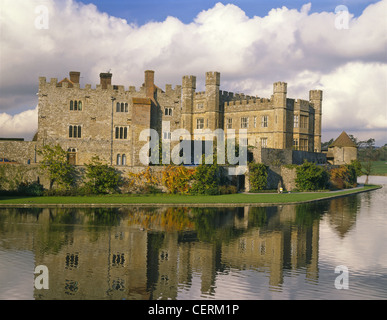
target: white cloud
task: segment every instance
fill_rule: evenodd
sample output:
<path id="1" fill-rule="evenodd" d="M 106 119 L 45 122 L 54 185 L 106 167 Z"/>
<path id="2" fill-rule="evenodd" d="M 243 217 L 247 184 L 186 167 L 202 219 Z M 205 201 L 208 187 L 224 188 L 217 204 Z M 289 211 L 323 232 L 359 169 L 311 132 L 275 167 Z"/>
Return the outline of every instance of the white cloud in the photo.
<path id="1" fill-rule="evenodd" d="M 237 5 L 217 3 L 213 8 L 200 12 L 191 23 L 185 24 L 175 17 L 168 17 L 164 22 L 150 22 L 140 27 L 118 18 L 99 12 L 94 5 L 85 5 L 73 1 L 3 0 L 1 16 L 0 83 L 1 96 L 0 109 L 9 114 L 14 110 L 31 109 L 37 102 L 36 95 L 38 76 L 64 78 L 71 69 L 81 71 L 82 83 L 98 84 L 98 73 L 112 69 L 114 84 L 141 86 L 143 79 L 143 70 L 150 69 L 156 70 L 156 81 L 160 87 L 165 83 L 180 84 L 182 75 L 192 74 L 198 77 L 198 90 L 203 84 L 204 72 L 214 70 L 221 71 L 221 89 L 268 97 L 271 93 L 273 81 L 288 81 L 289 97 L 307 99 L 309 89 L 319 88 L 324 90 L 324 124 L 327 130 L 340 130 L 345 115 L 347 128 L 377 130 L 386 125 L 386 95 L 381 89 L 386 83 L 386 58 L 387 36 L 385 29 L 386 0 L 368 6 L 358 18 L 351 17 L 348 30 L 336 30 L 335 25 L 336 14 L 332 12 L 310 13 L 311 3 L 304 5 L 299 11 L 285 7 L 272 9 L 266 16 L 249 18 Z M 49 30 L 38 30 L 33 26 L 36 18 L 35 7 L 44 3 L 49 10 Z M 22 92 L 31 94 L 30 103 L 24 98 L 15 99 Z M 0 136 L 5 135 L 5 129 L 0 125 Z M 383 142 L 387 142 L 387 135 Z"/>
<path id="2" fill-rule="evenodd" d="M 12 116 L 8 114 L 4 113 L 0 113 L 0 132 L 2 137 L 9 138 L 24 138 L 30 141 L 37 130 L 38 116 L 38 106 L 34 109 L 28 110 Z"/>

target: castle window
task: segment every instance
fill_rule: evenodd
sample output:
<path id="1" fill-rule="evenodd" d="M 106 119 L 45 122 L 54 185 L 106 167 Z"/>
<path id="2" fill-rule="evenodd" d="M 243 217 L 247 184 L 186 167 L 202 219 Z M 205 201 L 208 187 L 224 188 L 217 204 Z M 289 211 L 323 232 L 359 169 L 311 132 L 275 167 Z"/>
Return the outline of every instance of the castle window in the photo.
<path id="1" fill-rule="evenodd" d="M 267 148 L 267 138 L 261 138 L 261 147 L 263 148 Z"/>
<path id="2" fill-rule="evenodd" d="M 121 165 L 121 155 L 119 154 L 117 154 L 116 166 L 117 164 L 118 166 Z"/>
<path id="3" fill-rule="evenodd" d="M 115 139 L 128 139 L 128 127 L 126 126 L 122 127 L 118 126 L 116 127 L 115 128 Z"/>
<path id="4" fill-rule="evenodd" d="M 261 127 L 268 127 L 268 116 L 264 115 L 266 116 L 262 116 L 261 121 Z"/>
<path id="5" fill-rule="evenodd" d="M 81 126 L 77 126 L 77 125 L 74 126 L 70 125 L 69 128 L 69 138 L 81 138 Z"/>
<path id="6" fill-rule="evenodd" d="M 232 118 L 228 118 L 227 121 L 227 129 L 231 129 L 232 127 Z"/>
<path id="7" fill-rule="evenodd" d="M 124 153 L 122 156 L 122 165 L 125 166 L 126 164 L 126 156 Z"/>
<path id="8" fill-rule="evenodd" d="M 300 139 L 300 150 L 304 151 L 308 151 L 308 140 L 306 139 Z"/>
<path id="9" fill-rule="evenodd" d="M 298 115 L 294 115 L 294 128 L 298 128 L 299 126 L 299 116 Z"/>
<path id="10" fill-rule="evenodd" d="M 128 110 L 128 103 L 123 103 L 117 102 L 116 105 L 116 110 L 117 114 L 119 112 L 126 112 L 127 114 Z"/>
<path id="11" fill-rule="evenodd" d="M 203 109 L 203 103 L 198 103 L 197 105 L 197 109 Z"/>
<path id="12" fill-rule="evenodd" d="M 308 128 L 308 117 L 306 116 L 301 116 L 300 119 L 300 127 L 302 128 L 306 128 L 304 129 Z"/>
<path id="13" fill-rule="evenodd" d="M 293 139 L 293 148 L 294 150 L 298 150 L 299 148 L 299 144 L 298 139 Z"/>
<path id="14" fill-rule="evenodd" d="M 81 111 L 82 109 L 82 101 L 71 100 L 70 103 L 70 111 Z"/>
<path id="15" fill-rule="evenodd" d="M 198 118 L 197 121 L 197 129 L 203 129 L 204 127 L 204 119 L 202 118 Z"/>
<path id="16" fill-rule="evenodd" d="M 171 132 L 164 132 L 163 136 L 164 138 L 164 140 L 170 140 L 171 138 Z"/>
<path id="17" fill-rule="evenodd" d="M 255 117 L 254 115 L 254 128 L 256 128 L 257 120 L 256 122 L 257 118 L 256 115 Z"/>
<path id="18" fill-rule="evenodd" d="M 248 128 L 248 118 L 246 117 L 242 117 L 241 120 L 241 128 Z"/>
<path id="19" fill-rule="evenodd" d="M 165 108 L 165 115 L 168 116 L 172 116 L 172 108 Z"/>

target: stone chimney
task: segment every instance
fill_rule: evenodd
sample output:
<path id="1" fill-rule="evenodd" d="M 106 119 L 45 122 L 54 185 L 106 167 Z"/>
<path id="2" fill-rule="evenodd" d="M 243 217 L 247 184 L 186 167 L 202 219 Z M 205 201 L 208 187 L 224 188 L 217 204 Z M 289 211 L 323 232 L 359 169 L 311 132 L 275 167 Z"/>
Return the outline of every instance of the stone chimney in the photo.
<path id="1" fill-rule="evenodd" d="M 107 89 L 108 85 L 111 85 L 112 74 L 110 73 L 100 73 L 100 84 L 102 88 L 103 89 Z"/>
<path id="2" fill-rule="evenodd" d="M 146 70 L 145 73 L 145 83 L 146 97 L 151 98 L 149 99 L 154 99 L 155 86 L 154 85 L 154 71 L 150 70 Z"/>
<path id="3" fill-rule="evenodd" d="M 70 77 L 70 81 L 72 81 L 74 83 L 79 83 L 80 79 L 80 72 L 74 71 L 70 71 L 69 75 Z"/>

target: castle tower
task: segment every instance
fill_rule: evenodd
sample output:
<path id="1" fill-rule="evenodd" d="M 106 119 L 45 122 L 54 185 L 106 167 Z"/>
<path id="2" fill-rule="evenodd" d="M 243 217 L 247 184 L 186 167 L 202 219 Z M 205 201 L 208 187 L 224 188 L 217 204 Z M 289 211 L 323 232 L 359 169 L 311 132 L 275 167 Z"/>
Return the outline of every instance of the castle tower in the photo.
<path id="1" fill-rule="evenodd" d="M 220 94 L 219 90 L 220 82 L 220 72 L 206 72 L 206 80 L 205 84 L 206 90 L 207 105 L 207 109 L 208 129 L 213 130 L 219 128 L 220 124 L 220 110 L 219 106 L 220 100 Z"/>
<path id="2" fill-rule="evenodd" d="M 287 94 L 287 83 L 283 82 L 275 82 L 273 85 L 273 91 L 274 123 L 273 127 L 274 135 L 274 140 L 273 147 L 279 149 L 288 149 L 292 147 L 292 131 L 288 132 L 290 128 L 288 128 L 288 119 L 291 115 L 287 113 L 289 113 L 286 108 Z"/>
<path id="3" fill-rule="evenodd" d="M 182 108 L 181 112 L 182 122 L 182 128 L 187 129 L 192 135 L 193 131 L 193 121 L 192 117 L 193 111 L 193 104 L 194 96 L 196 88 L 196 76 L 183 76 L 182 81 Z"/>
<path id="4" fill-rule="evenodd" d="M 323 92 L 320 90 L 310 90 L 309 95 L 309 99 L 311 103 L 312 103 L 315 110 L 314 129 L 314 152 L 321 152 L 321 137 L 322 115 L 322 104 Z"/>

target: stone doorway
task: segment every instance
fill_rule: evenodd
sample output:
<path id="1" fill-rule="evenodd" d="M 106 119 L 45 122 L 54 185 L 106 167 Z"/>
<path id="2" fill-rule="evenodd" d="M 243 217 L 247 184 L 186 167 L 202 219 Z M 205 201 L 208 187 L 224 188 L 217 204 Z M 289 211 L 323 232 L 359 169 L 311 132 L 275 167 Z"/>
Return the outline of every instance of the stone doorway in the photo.
<path id="1" fill-rule="evenodd" d="M 77 161 L 77 150 L 74 148 L 69 148 L 67 152 L 67 157 L 68 163 L 72 165 L 76 165 Z"/>

